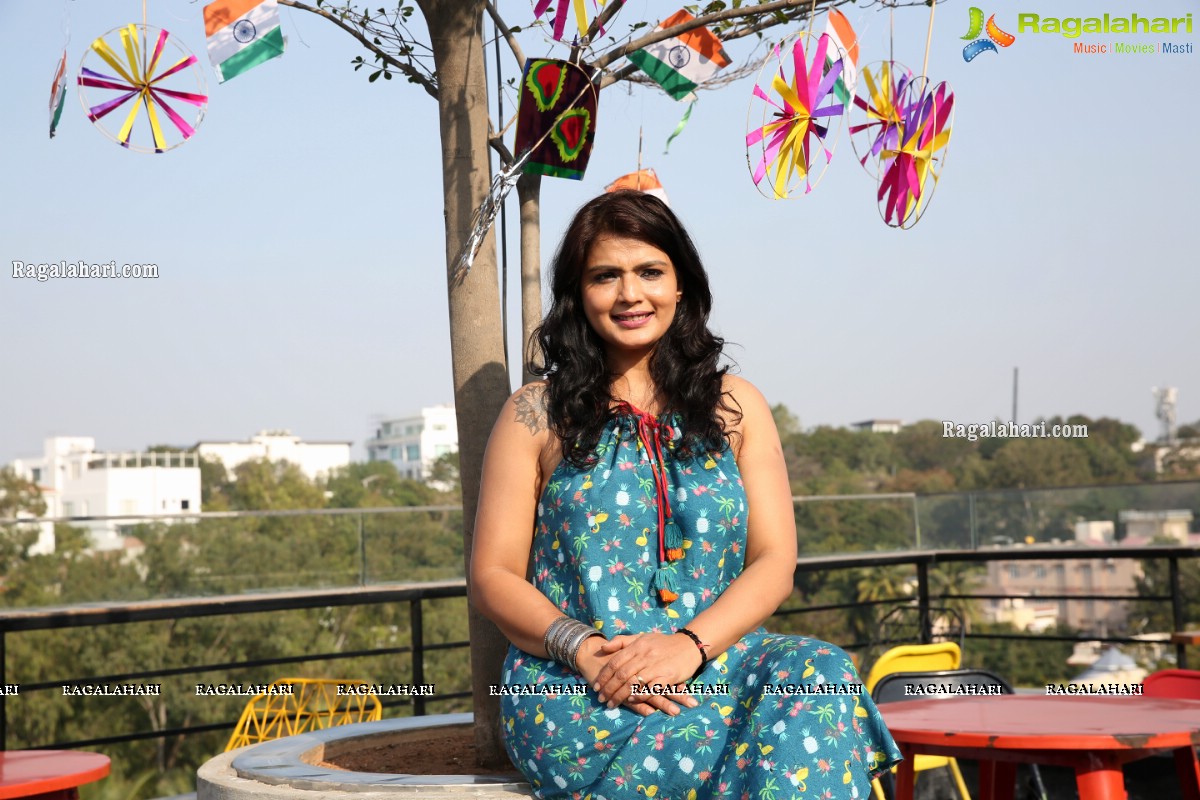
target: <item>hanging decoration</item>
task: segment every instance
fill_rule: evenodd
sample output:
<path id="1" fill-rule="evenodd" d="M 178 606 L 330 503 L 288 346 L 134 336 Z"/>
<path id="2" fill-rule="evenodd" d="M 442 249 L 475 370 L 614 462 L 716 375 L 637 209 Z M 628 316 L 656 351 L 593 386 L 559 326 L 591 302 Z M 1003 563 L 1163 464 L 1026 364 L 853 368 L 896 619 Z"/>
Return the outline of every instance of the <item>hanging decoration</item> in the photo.
<path id="1" fill-rule="evenodd" d="M 486 236 L 500 212 L 506 198 L 518 181 L 530 153 L 526 152 L 513 163 L 493 176 L 489 192 L 473 213 L 471 230 L 463 246 L 455 258 L 450 270 L 451 281 L 456 285 L 460 284 L 469 272 Z"/>
<path id="2" fill-rule="evenodd" d="M 944 166 L 952 127 L 954 95 L 948 83 L 943 82 L 929 88 L 927 80 L 919 79 L 908 83 L 899 97 L 900 123 L 895 129 L 897 143 L 882 150 L 880 154 L 880 169 L 877 199 L 879 209 L 885 223 L 892 227 L 909 228 L 917 223 L 927 208 Z"/>
<path id="3" fill-rule="evenodd" d="M 692 29 L 655 43 L 629 54 L 627 58 L 664 89 L 676 101 L 686 99 L 696 88 L 732 62 L 716 35 L 704 27 Z M 654 30 L 661 31 L 692 21 L 694 17 L 689 12 L 681 9 L 659 23 Z"/>
<path id="4" fill-rule="evenodd" d="M 515 153 L 530 152 L 524 167 L 525 172 L 579 180 L 584 176 L 595 137 L 598 94 L 590 78 L 582 68 L 568 61 L 545 59 L 529 59 L 522 79 L 515 138 Z"/>
<path id="5" fill-rule="evenodd" d="M 936 7 L 934 2 L 930 9 L 924 58 L 920 76 L 910 80 L 895 95 L 895 116 L 899 119 L 886 133 L 887 141 L 879 153 L 878 186 L 876 195 L 877 205 L 886 225 L 903 229 L 909 229 L 921 219 L 938 184 L 945 161 L 952 130 L 954 94 L 947 82 L 935 83 L 928 77 L 928 70 Z"/>
<path id="6" fill-rule="evenodd" d="M 66 90 L 67 53 L 64 49 L 52 82 L 49 104 L 49 137 L 54 138 L 61 116 L 64 105 Z"/>
<path id="7" fill-rule="evenodd" d="M 831 67 L 834 60 L 841 54 L 842 62 L 842 73 L 834 86 L 834 92 L 843 106 L 848 106 L 850 100 L 855 94 L 858 74 L 857 67 L 859 56 L 859 48 L 857 36 L 847 17 L 837 9 L 831 8 L 827 14 L 825 34 L 829 36 L 834 46 L 826 56 L 827 67 Z"/>
<path id="8" fill-rule="evenodd" d="M 670 145 L 688 123 L 697 101 L 695 90 L 719 71 L 732 63 L 719 38 L 706 28 L 700 26 L 655 43 L 629 54 L 628 58 L 675 100 L 689 102 L 688 108 L 665 144 L 664 154 L 668 153 Z M 681 9 L 659 23 L 654 31 L 662 31 L 694 20 L 693 14 Z"/>
<path id="9" fill-rule="evenodd" d="M 79 96 L 89 118 L 101 132 L 124 147 L 135 151 L 161 153 L 178 146 L 193 135 L 203 118 L 208 99 L 202 70 L 195 55 L 166 31 L 144 24 L 131 24 L 114 29 L 94 40 L 84 55 L 78 79 Z M 133 140 L 133 129 L 143 107 L 149 129 L 149 144 Z M 128 105 L 128 110 L 118 126 L 113 120 L 122 118 L 112 113 Z M 160 109 L 170 124 L 164 124 L 159 115 Z M 106 99 L 93 104 L 98 95 Z M 99 91 L 89 96 L 88 89 Z"/>
<path id="10" fill-rule="evenodd" d="M 220 84 L 284 53 L 286 41 L 282 33 L 277 0 L 217 0 L 203 8 L 208 54 Z"/>
<path id="11" fill-rule="evenodd" d="M 850 111 L 849 133 L 852 148 L 859 162 L 873 179 L 878 179 L 880 156 L 884 149 L 894 149 L 898 146 L 901 117 L 900 100 L 912 78 L 911 70 L 896 61 L 874 62 L 864 67 Z"/>
<path id="12" fill-rule="evenodd" d="M 816 38 L 811 62 L 806 58 L 805 42 L 814 43 L 812 34 L 800 34 L 793 41 L 775 45 L 754 87 L 746 134 L 747 158 L 753 181 L 761 193 L 772 199 L 786 199 L 796 196 L 802 183 L 806 195 L 814 188 L 813 174 L 819 153 L 824 155 L 824 163 L 816 174 L 817 182 L 830 163 L 837 135 L 840 131 L 845 107 L 833 92 L 833 87 L 842 75 L 842 57 L 826 61 L 833 41 L 824 33 Z M 832 125 L 838 125 L 836 133 L 829 135 Z M 770 69 L 770 81 L 765 80 Z"/>
<path id="13" fill-rule="evenodd" d="M 654 169 L 646 168 L 630 173 L 621 176 L 605 187 L 605 192 L 613 192 L 621 190 L 634 190 L 655 196 L 669 205 L 668 197 Z"/>
<path id="14" fill-rule="evenodd" d="M 586 46 L 589 42 L 588 32 L 592 23 L 588 17 L 587 0 L 535 0 L 533 7 L 534 15 L 539 18 L 547 17 L 550 24 L 552 38 L 556 41 L 579 46 Z M 606 4 L 607 0 L 591 0 L 592 7 L 599 13 Z M 600 28 L 595 35 L 603 35 L 604 29 Z M 573 25 L 568 29 L 569 17 Z M 623 4 L 624 0 L 611 0 Z"/>

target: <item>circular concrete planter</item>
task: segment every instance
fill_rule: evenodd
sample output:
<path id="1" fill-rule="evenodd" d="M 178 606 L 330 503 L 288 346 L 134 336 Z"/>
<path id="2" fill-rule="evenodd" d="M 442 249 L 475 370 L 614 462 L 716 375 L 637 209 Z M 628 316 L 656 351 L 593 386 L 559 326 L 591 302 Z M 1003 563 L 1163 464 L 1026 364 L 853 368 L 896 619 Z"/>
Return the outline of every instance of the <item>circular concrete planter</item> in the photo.
<path id="1" fill-rule="evenodd" d="M 197 772 L 197 800 L 315 800 L 319 798 L 396 798 L 417 800 L 465 797 L 504 800 L 531 796 L 530 787 L 515 773 L 509 776 L 459 775 L 428 775 L 368 773 L 328 769 L 316 765 L 355 748 L 383 746 L 417 740 L 429 734 L 440 734 L 471 727 L 473 714 L 465 713 L 385 720 L 341 726 L 265 742 L 223 754 L 205 763 Z"/>

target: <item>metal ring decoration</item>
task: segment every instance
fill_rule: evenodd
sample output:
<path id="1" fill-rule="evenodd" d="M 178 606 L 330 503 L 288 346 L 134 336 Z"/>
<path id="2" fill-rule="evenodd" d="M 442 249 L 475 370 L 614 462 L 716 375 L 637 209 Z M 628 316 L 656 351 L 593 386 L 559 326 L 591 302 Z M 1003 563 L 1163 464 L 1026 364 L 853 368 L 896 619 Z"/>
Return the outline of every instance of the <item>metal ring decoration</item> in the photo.
<path id="1" fill-rule="evenodd" d="M 83 56 L 78 81 L 80 99 L 89 118 L 101 132 L 124 147 L 140 152 L 161 153 L 174 148 L 191 137 L 203 119 L 208 99 L 204 75 L 195 55 L 165 30 L 146 25 L 133 23 L 112 30 L 94 40 Z M 142 108 L 146 111 L 149 127 L 149 137 L 143 144 L 133 140 L 133 129 Z M 132 103 L 119 127 L 114 131 L 109 127 L 110 113 Z M 94 105 L 86 89 L 101 90 L 103 99 Z M 160 109 L 171 123 L 168 127 L 160 121 Z"/>

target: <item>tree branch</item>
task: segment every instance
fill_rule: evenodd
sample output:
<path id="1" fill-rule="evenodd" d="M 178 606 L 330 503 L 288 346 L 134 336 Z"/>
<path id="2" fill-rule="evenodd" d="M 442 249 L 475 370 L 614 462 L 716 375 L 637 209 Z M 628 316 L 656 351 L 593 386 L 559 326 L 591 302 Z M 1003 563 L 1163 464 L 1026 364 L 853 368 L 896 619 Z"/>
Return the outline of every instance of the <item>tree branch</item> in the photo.
<path id="1" fill-rule="evenodd" d="M 735 27 L 717 35 L 722 42 L 731 41 L 758 33 L 781 23 L 772 12 L 786 12 L 788 21 L 806 18 L 814 6 L 811 0 L 776 0 L 756 6 L 729 9 L 695 18 L 688 22 L 660 31 L 656 31 L 606 53 L 593 65 L 600 70 L 629 53 L 695 28 L 706 27 L 716 23 L 739 18 L 756 18 L 742 27 Z M 597 89 L 602 89 L 619 81 L 629 80 L 639 69 L 630 62 L 611 72 L 604 72 Z M 817 0 L 816 9 L 821 10 L 849 3 L 853 0 Z M 895 7 L 925 5 L 925 0 L 909 0 L 908 2 L 894 3 Z"/>
<path id="2" fill-rule="evenodd" d="M 492 20 L 512 51 L 522 73 L 525 67 L 526 59 L 520 46 L 511 30 L 506 24 L 500 15 L 493 0 L 486 0 L 486 9 Z"/>
<path id="3" fill-rule="evenodd" d="M 514 158 L 511 152 L 503 142 L 503 131 L 489 136 L 488 143 L 491 148 L 496 151 L 499 156 L 502 167 L 507 167 L 514 163 Z"/>
<path id="4" fill-rule="evenodd" d="M 410 81 L 419 85 L 433 98 L 438 98 L 438 89 L 434 81 L 411 65 L 398 60 L 383 50 L 373 42 L 359 29 L 348 23 L 339 16 L 324 9 L 314 7 L 298 0 L 279 0 L 280 4 L 292 7 L 318 15 L 330 21 L 347 32 L 385 64 L 405 75 Z"/>
<path id="5" fill-rule="evenodd" d="M 745 17 L 758 16 L 776 11 L 811 7 L 811 0 L 773 0 L 773 1 L 750 7 L 732 8 L 694 18 L 687 22 L 665 29 L 657 30 L 607 52 L 591 65 L 601 70 L 620 58 L 654 43 L 668 39 L 690 30 L 711 25 L 718 22 Z M 821 8 L 826 5 L 818 3 Z"/>
<path id="6" fill-rule="evenodd" d="M 582 39 L 573 46 L 567 60 L 574 64 L 578 64 L 584 48 L 588 47 L 601 32 L 604 25 L 608 23 L 623 6 L 624 0 L 606 5 L 592 21 Z"/>

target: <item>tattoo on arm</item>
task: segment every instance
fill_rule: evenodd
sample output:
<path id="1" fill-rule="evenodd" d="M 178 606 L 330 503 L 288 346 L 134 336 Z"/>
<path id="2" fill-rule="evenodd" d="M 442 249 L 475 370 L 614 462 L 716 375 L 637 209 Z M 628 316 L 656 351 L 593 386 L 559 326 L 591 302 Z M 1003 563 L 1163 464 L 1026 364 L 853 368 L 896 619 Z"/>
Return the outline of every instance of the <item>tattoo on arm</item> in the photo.
<path id="1" fill-rule="evenodd" d="M 545 386 L 538 384 L 533 384 L 520 393 L 515 400 L 515 409 L 517 421 L 525 425 L 534 436 L 548 428 Z"/>

